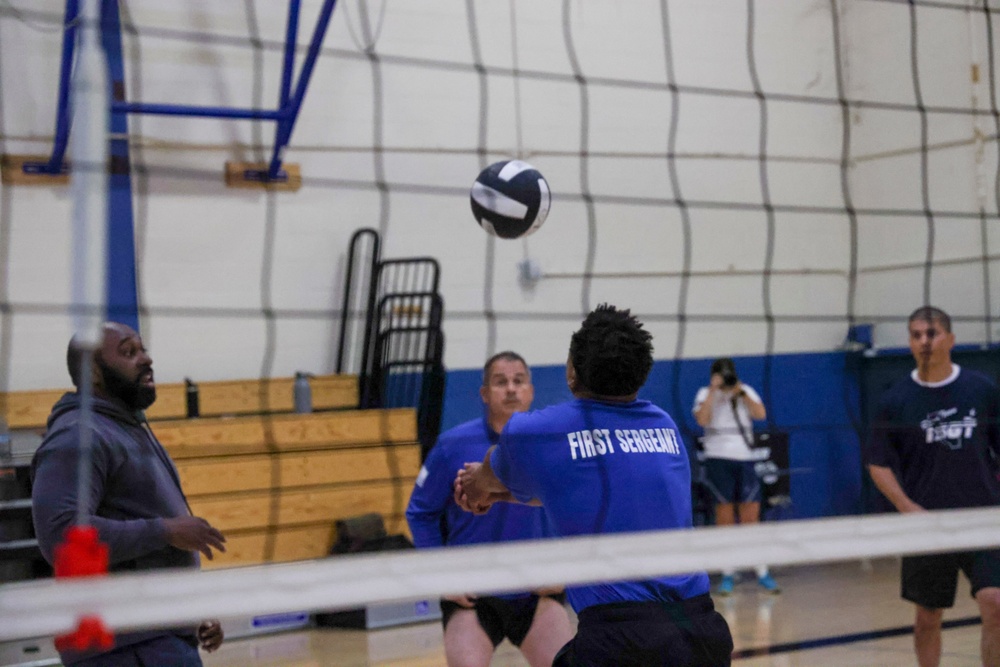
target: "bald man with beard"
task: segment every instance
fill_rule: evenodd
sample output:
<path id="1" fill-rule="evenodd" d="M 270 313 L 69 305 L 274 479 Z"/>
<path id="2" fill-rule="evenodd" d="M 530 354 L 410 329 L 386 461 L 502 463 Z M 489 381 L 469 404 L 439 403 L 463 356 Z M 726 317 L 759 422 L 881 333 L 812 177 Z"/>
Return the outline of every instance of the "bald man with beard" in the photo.
<path id="1" fill-rule="evenodd" d="M 71 340 L 67 352 L 68 371 L 77 391 L 66 393 L 54 406 L 48 419 L 46 434 L 32 461 L 32 514 L 41 550 L 48 563 L 53 563 L 55 549 L 82 510 L 86 523 L 96 528 L 101 541 L 108 545 L 111 572 L 200 567 L 200 554 L 212 559 L 213 550 L 224 551 L 225 536 L 203 519 L 192 516 L 171 459 L 151 431 L 142 411 L 157 399 L 151 359 L 138 333 L 126 325 L 108 322 L 102 326 L 102 342 L 91 354 L 78 337 Z M 60 652 L 64 665 L 76 667 L 138 667 L 145 665 L 201 666 L 198 646 L 212 652 L 222 643 L 223 634 L 218 621 L 208 620 L 196 627 L 167 628 L 117 634 L 111 651 Z M 90 384 L 92 391 L 91 442 L 89 454 L 89 484 L 82 499 L 78 497 L 81 419 L 81 388 L 87 359 L 90 363 Z"/>

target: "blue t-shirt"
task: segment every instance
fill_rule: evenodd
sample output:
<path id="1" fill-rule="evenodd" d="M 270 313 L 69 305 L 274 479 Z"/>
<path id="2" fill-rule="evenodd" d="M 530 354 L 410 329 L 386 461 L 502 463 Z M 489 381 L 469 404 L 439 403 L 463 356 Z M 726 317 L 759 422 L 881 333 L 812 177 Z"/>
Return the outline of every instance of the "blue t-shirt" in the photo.
<path id="1" fill-rule="evenodd" d="M 453 483 L 459 470 L 467 463 L 482 462 L 490 446 L 497 442 L 498 436 L 488 425 L 486 419 L 482 418 L 461 424 L 441 434 L 437 442 L 430 452 L 417 478 L 406 512 L 406 516 L 416 547 L 422 548 L 533 539 L 551 536 L 542 508 L 509 503 L 497 503 L 487 514 L 479 516 L 464 511 L 455 504 L 453 497 Z M 527 595 L 522 593 L 501 596 L 516 597 Z"/>
<path id="2" fill-rule="evenodd" d="M 1000 402 L 995 384 L 980 373 L 956 367 L 950 379 L 936 384 L 919 383 L 913 375 L 894 384 L 882 398 L 873 427 L 869 450 L 868 463 L 893 469 L 903 489 L 912 500 L 926 509 L 962 508 L 1000 505 L 1000 483 L 997 478 L 996 454 L 1000 453 L 997 421 Z"/>
<path id="3" fill-rule="evenodd" d="M 562 536 L 692 528 L 692 517 L 689 458 L 672 418 L 649 401 L 639 400 L 623 404 L 579 399 L 533 412 L 515 414 L 505 428 L 489 460 L 495 474 L 520 501 L 540 499 L 555 535 Z M 645 580 L 595 584 L 568 588 L 566 596 L 577 613 L 591 605 L 633 601 L 677 601 L 709 592 L 708 575 L 700 572 Z"/>

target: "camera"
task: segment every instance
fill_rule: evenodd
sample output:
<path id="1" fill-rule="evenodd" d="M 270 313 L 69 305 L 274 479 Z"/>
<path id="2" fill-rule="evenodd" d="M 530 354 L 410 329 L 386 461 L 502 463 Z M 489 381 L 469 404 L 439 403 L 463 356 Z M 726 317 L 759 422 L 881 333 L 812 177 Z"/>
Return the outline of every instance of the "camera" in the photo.
<path id="1" fill-rule="evenodd" d="M 730 369 L 726 369 L 720 373 L 722 380 L 722 386 L 728 388 L 734 387 L 738 383 L 738 378 L 735 372 Z"/>

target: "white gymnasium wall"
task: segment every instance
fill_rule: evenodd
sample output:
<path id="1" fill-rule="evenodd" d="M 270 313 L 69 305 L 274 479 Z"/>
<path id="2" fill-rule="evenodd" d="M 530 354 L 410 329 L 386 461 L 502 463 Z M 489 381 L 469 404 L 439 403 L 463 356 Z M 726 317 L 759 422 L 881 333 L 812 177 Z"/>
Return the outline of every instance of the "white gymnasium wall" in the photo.
<path id="1" fill-rule="evenodd" d="M 1000 334 L 996 327 L 998 289 L 996 256 L 998 247 L 997 126 L 991 113 L 991 75 L 989 65 L 989 30 L 982 2 L 951 1 L 918 8 L 913 22 L 907 3 L 881 2 L 850 2 L 844 16 L 850 42 L 847 54 L 853 96 L 861 100 L 914 107 L 920 99 L 926 107 L 926 170 L 922 165 L 922 115 L 915 109 L 901 112 L 883 108 L 862 108 L 852 111 L 853 195 L 858 208 L 909 211 L 889 216 L 858 216 L 859 311 L 875 318 L 904 314 L 927 299 L 951 312 L 959 343 L 995 342 Z M 879 346 L 906 345 L 906 328 L 899 319 L 876 324 L 876 341 Z M 998 35 L 997 4 L 991 0 L 992 32 Z M 956 11 L 953 7 L 971 7 L 974 11 Z M 926 283 L 928 258 L 931 262 L 929 279 Z M 988 216 L 981 222 L 980 210 Z"/>
<path id="2" fill-rule="evenodd" d="M 841 181 L 842 139 L 833 20 L 838 20 L 843 81 L 848 98 L 913 105 L 907 4 L 872 0 L 698 0 L 550 0 L 389 2 L 342 0 L 336 10 L 286 158 L 302 165 L 304 185 L 298 193 L 266 194 L 223 187 L 222 162 L 268 158 L 271 123 L 148 116 L 130 116 L 133 163 L 145 168 L 134 181 L 144 335 L 154 354 L 159 381 L 332 371 L 347 241 L 357 227 L 372 226 L 383 232 L 385 257 L 432 255 L 441 262 L 446 314 L 446 364 L 451 368 L 478 368 L 490 345 L 521 350 L 536 364 L 562 363 L 570 334 L 585 311 L 603 301 L 631 307 L 650 323 L 659 358 L 833 350 L 842 341 L 848 325 L 852 236 Z M 277 99 L 286 3 L 260 0 L 129 0 L 121 4 L 135 30 L 125 35 L 128 96 L 140 101 L 273 107 Z M 0 186 L 3 274 L 5 386 L 17 389 L 65 385 L 64 352 L 70 321 L 58 311 L 69 295 L 69 191 L 61 188 Z M 3 153 L 45 153 L 51 147 L 60 36 L 53 28 L 64 5 L 57 0 L 4 0 L 0 5 L 0 137 Z M 858 209 L 922 208 L 918 114 L 861 107 L 851 111 L 848 189 Z M 922 301 L 922 269 L 876 273 L 877 267 L 925 260 L 927 242 L 923 215 L 889 216 L 857 215 L 856 321 L 898 320 Z M 959 144 L 931 151 L 930 206 L 950 211 L 995 213 L 996 144 L 971 138 L 995 133 L 992 117 L 934 113 L 929 118 L 929 142 Z M 921 7 L 918 13 L 921 82 L 926 105 L 989 108 L 988 86 L 968 78 L 972 61 L 985 70 L 985 18 L 965 12 Z M 526 241 L 493 241 L 473 223 L 466 192 L 482 164 L 519 154 L 543 171 L 555 196 L 546 226 Z M 932 273 L 931 298 L 957 314 L 980 319 L 960 325 L 964 340 L 986 340 L 982 263 L 949 265 Z M 934 260 L 981 255 L 985 252 L 979 220 L 937 217 Z M 757 80 L 766 97 L 766 183 L 775 212 L 770 291 L 761 278 L 768 251 L 759 155 L 761 116 L 747 53 L 750 9 Z M 516 264 L 529 257 L 546 275 L 531 287 L 520 284 Z M 305 0 L 299 42 L 306 45 L 320 2 Z M 684 288 L 685 219 L 674 198 L 686 200 L 692 276 Z M 278 310 L 274 359 L 267 355 L 266 305 Z M 681 89 L 674 119 L 664 27 L 668 25 L 673 74 Z M 666 156 L 672 120 L 676 120 L 676 189 Z M 878 325 L 879 343 L 900 342 L 891 323 Z M 986 253 L 998 243 L 996 221 L 989 221 Z M 772 342 L 763 318 L 768 304 L 776 320 Z M 677 311 L 689 316 L 680 339 Z M 1000 293 L 992 267 L 991 294 Z"/>

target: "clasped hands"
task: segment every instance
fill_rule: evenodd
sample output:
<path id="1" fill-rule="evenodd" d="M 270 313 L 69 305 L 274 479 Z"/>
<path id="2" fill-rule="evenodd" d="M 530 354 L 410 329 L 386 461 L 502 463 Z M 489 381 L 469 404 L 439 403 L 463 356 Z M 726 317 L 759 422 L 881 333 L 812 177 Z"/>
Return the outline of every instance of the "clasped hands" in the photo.
<path id="1" fill-rule="evenodd" d="M 485 514 L 495 502 L 515 502 L 512 494 L 507 490 L 499 491 L 490 489 L 482 468 L 482 463 L 465 463 L 462 469 L 458 470 L 454 485 L 454 501 L 462 509 L 477 515 Z"/>

